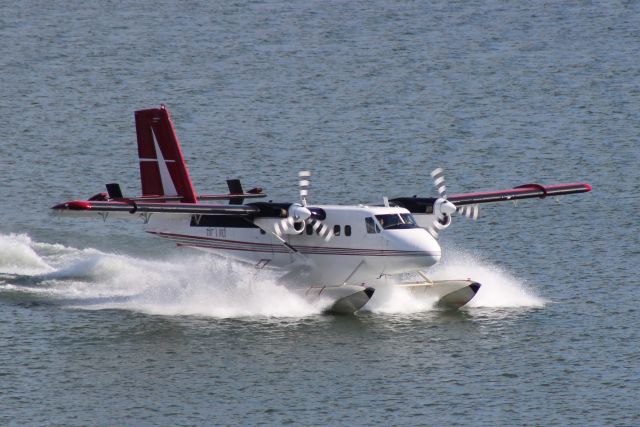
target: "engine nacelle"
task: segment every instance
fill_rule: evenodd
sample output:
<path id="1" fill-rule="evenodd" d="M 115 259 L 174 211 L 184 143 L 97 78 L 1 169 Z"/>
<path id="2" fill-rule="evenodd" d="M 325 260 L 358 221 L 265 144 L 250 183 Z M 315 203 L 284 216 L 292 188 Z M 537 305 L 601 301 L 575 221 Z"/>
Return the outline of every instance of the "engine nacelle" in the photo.
<path id="1" fill-rule="evenodd" d="M 297 221 L 299 222 L 289 222 L 288 224 L 289 226 L 284 230 L 285 234 L 296 235 L 302 234 L 302 233 L 305 229 L 305 222 L 301 221 Z"/>
<path id="2" fill-rule="evenodd" d="M 444 198 L 439 198 L 434 202 L 433 211 L 434 214 L 441 218 L 447 216 L 449 216 L 455 212 L 456 212 L 456 206 Z"/>
<path id="3" fill-rule="evenodd" d="M 434 203 L 433 208 L 433 212 L 436 216 L 436 221 L 439 223 L 438 228 L 441 230 L 447 228 L 451 224 L 452 220 L 452 215 L 456 210 L 456 206 L 444 198 L 438 198 Z"/>
<path id="4" fill-rule="evenodd" d="M 290 205 L 288 209 L 288 215 L 289 219 L 298 222 L 302 221 L 303 222 L 309 218 L 312 214 L 310 210 L 304 206 L 299 204 L 295 203 Z"/>
<path id="5" fill-rule="evenodd" d="M 423 228 L 428 229 L 437 221 L 439 224 L 437 228 L 441 230 L 446 228 L 452 223 L 452 215 L 456 210 L 455 205 L 443 198 L 437 199 L 429 199 L 426 204 L 421 207 L 418 211 L 413 211 L 413 215 L 418 225 Z M 411 203 L 412 199 L 406 199 L 404 204 L 407 205 L 407 200 Z M 425 213 L 419 212 L 425 210 Z"/>
<path id="6" fill-rule="evenodd" d="M 308 208 L 297 203 L 293 203 L 287 207 L 280 206 L 276 209 L 272 209 L 268 211 L 268 216 L 254 218 L 253 222 L 264 231 L 272 230 L 277 236 L 288 235 L 299 235 L 303 233 L 308 225 L 312 226 L 314 231 L 326 238 L 328 234 L 323 231 L 329 229 L 320 223 L 321 219 L 326 217 L 326 213 L 320 208 Z"/>
<path id="7" fill-rule="evenodd" d="M 289 206 L 288 211 L 287 219 L 285 220 L 286 224 L 282 230 L 285 234 L 294 235 L 298 235 L 302 233 L 305 229 L 306 223 L 304 221 L 311 217 L 312 214 L 310 210 L 304 206 L 295 203 Z"/>
<path id="8" fill-rule="evenodd" d="M 447 214 L 443 214 L 443 215 L 438 217 L 437 220 L 440 225 L 438 228 L 443 229 L 449 227 L 452 222 L 452 218 L 451 215 Z"/>

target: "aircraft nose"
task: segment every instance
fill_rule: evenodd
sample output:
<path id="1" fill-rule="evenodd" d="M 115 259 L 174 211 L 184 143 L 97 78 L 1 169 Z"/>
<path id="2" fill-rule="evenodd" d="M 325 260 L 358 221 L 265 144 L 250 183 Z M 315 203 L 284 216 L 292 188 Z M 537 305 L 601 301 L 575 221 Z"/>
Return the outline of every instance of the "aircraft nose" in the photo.
<path id="1" fill-rule="evenodd" d="M 436 240 L 428 233 L 426 233 L 427 235 L 421 242 L 421 247 L 425 254 L 425 258 L 426 266 L 430 266 L 435 264 L 439 262 L 441 258 L 441 248 Z"/>
<path id="2" fill-rule="evenodd" d="M 421 269 L 429 267 L 440 261 L 441 257 L 441 249 L 438 243 L 426 230 L 420 229 L 411 229 L 409 230 L 395 230 L 392 239 L 391 233 L 389 233 L 387 246 L 389 249 L 394 248 L 399 252 L 398 257 L 394 258 L 393 266 L 387 263 L 387 269 L 390 274 L 392 269 L 401 272 L 414 269 Z"/>

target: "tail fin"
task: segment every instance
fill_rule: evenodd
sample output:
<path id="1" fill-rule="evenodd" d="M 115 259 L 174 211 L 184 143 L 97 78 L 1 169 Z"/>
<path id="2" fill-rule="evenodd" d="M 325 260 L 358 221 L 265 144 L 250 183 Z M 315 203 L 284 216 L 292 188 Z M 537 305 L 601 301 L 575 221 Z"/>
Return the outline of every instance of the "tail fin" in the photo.
<path id="1" fill-rule="evenodd" d="M 181 197 L 181 201 L 187 203 L 197 203 L 197 197 L 192 185 L 168 111 L 162 104 L 160 109 L 139 110 L 135 112 L 135 117 L 142 188 L 142 196 L 176 196 Z"/>

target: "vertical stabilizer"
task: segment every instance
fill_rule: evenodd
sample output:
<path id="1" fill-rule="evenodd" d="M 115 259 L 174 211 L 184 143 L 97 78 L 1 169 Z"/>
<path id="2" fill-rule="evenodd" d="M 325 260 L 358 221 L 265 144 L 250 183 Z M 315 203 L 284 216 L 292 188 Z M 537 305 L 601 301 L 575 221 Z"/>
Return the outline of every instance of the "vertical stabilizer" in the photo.
<path id="1" fill-rule="evenodd" d="M 168 111 L 163 104 L 159 109 L 140 110 L 135 112 L 135 117 L 140 168 L 142 189 L 142 196 L 180 196 L 183 203 L 197 203 L 197 197 L 192 185 Z"/>

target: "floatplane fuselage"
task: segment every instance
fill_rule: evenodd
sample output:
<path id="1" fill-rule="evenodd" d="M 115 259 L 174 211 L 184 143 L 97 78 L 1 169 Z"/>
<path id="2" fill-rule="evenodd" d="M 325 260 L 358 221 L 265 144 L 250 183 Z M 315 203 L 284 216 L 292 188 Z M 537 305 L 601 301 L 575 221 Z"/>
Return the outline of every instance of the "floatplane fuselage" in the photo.
<path id="1" fill-rule="evenodd" d="M 450 226 L 452 215 L 458 213 L 476 220 L 479 204 L 529 198 L 541 198 L 590 191 L 589 185 L 582 183 L 545 186 L 530 184 L 507 190 L 446 196 L 442 169 L 432 172 L 440 197 L 434 198 L 402 197 L 389 200 L 385 197 L 380 205 L 319 205 L 308 202 L 309 172 L 300 172 L 299 201 L 284 203 L 250 201 L 266 197 L 260 188 L 244 191 L 239 179 L 228 180 L 229 193 L 221 195 L 197 195 L 190 180 L 167 109 L 163 106 L 158 109 L 141 110 L 135 113 L 142 188 L 142 196 L 124 198 L 118 184 L 107 184 L 107 192 L 97 194 L 89 199 L 62 203 L 52 207 L 56 213 L 77 216 L 142 218 L 146 232 L 172 241 L 179 245 L 203 250 L 251 264 L 257 269 L 275 269 L 282 272 L 281 280 L 284 285 L 309 298 L 326 299 L 328 311 L 351 313 L 363 307 L 381 286 L 398 286 L 444 306 L 459 307 L 467 303 L 479 290 L 480 284 L 470 279 L 431 281 L 423 271 L 440 261 L 442 253 L 437 240 L 438 232 Z M 400 279 L 410 273 L 414 279 L 409 281 Z"/>
<path id="2" fill-rule="evenodd" d="M 396 207 L 314 205 L 314 209 L 321 212 L 325 218 L 323 222 L 331 234 L 329 242 L 316 232 L 311 225 L 300 224 L 297 229 L 279 236 L 270 232 L 281 219 L 275 218 L 256 218 L 252 221 L 221 216 L 193 216 L 189 218 L 151 218 L 145 229 L 149 233 L 175 241 L 179 245 L 195 247 L 251 263 L 261 268 L 268 267 L 286 269 L 312 262 L 313 266 L 309 274 L 317 274 L 316 281 L 332 283 L 349 281 L 368 282 L 384 275 L 393 275 L 425 269 L 440 261 L 441 249 L 435 238 L 417 224 L 411 213 L 407 209 Z M 384 219 L 390 222 L 395 219 L 396 225 L 385 228 Z"/>

